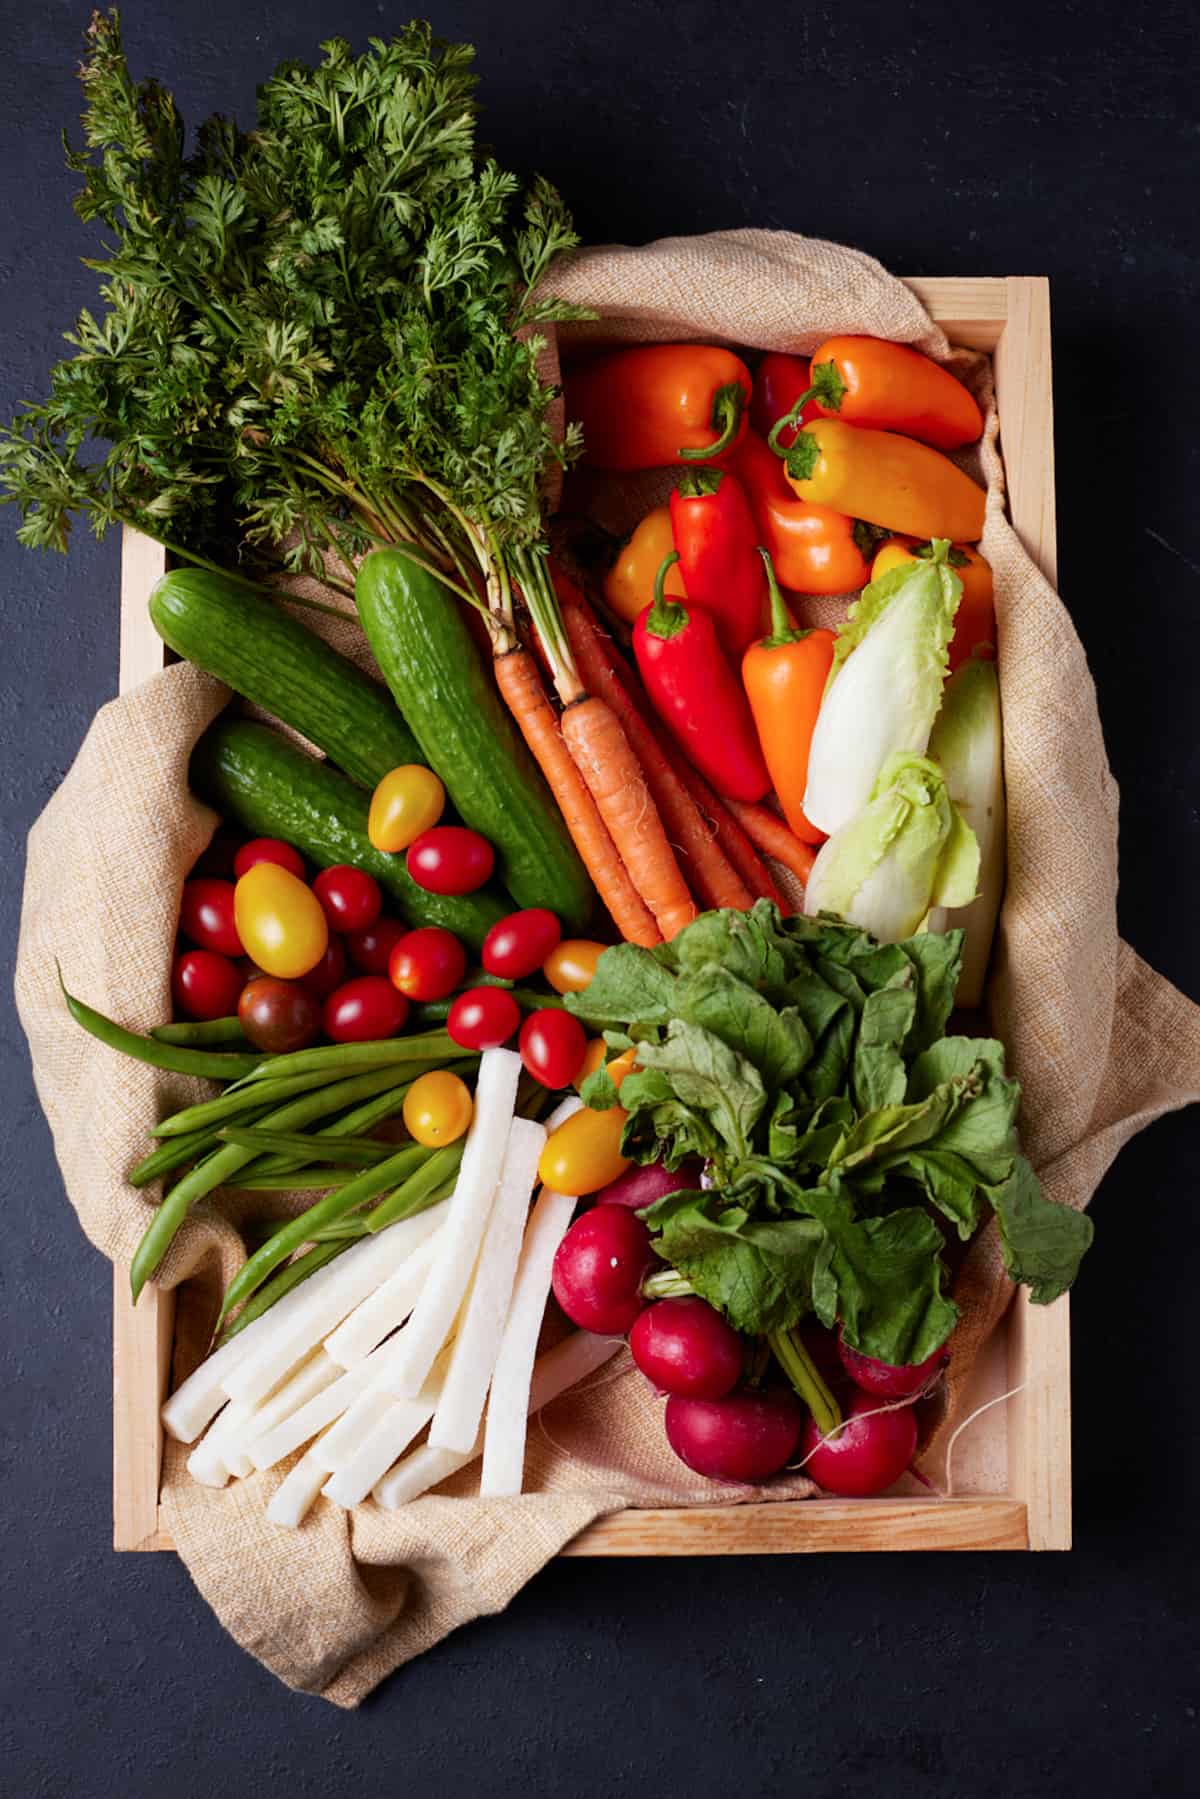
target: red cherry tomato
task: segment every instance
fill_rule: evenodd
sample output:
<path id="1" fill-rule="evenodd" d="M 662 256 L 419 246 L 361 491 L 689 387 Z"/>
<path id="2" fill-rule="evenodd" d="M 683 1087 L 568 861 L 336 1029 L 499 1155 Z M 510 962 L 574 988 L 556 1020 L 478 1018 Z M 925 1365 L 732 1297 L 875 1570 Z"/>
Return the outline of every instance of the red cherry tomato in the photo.
<path id="1" fill-rule="evenodd" d="M 236 1012 L 244 981 L 242 973 L 227 957 L 208 949 L 189 950 L 175 959 L 172 974 L 172 993 L 176 1009 L 194 1020 L 209 1020 L 231 1016 Z"/>
<path id="2" fill-rule="evenodd" d="M 407 927 L 399 920 L 381 917 L 368 927 L 346 933 L 345 946 L 352 962 L 365 974 L 387 974 L 392 951 L 396 943 L 406 935 Z"/>
<path id="3" fill-rule="evenodd" d="M 188 881 L 184 884 L 180 915 L 180 927 L 183 933 L 200 947 L 232 958 L 244 953 L 234 914 L 234 883 L 225 880 L 202 878 Z"/>
<path id="4" fill-rule="evenodd" d="M 494 867 L 493 847 L 478 833 L 462 826 L 436 826 L 417 837 L 407 851 L 406 864 L 408 873 L 417 884 L 428 891 L 443 895 L 461 895 L 475 891 L 490 878 Z"/>
<path id="5" fill-rule="evenodd" d="M 520 1023 L 520 1007 L 511 994 L 503 988 L 477 987 L 465 991 L 452 1003 L 446 1025 L 447 1032 L 455 1043 L 469 1050 L 482 1050 L 502 1045 L 510 1039 Z"/>
<path id="6" fill-rule="evenodd" d="M 245 844 L 238 850 L 233 862 L 233 874 L 239 878 L 258 862 L 267 861 L 283 867 L 301 879 L 305 878 L 305 867 L 303 859 L 295 848 L 281 840 L 259 837 Z"/>
<path id="7" fill-rule="evenodd" d="M 561 1089 L 573 1083 L 587 1053 L 587 1037 L 583 1026 L 577 1018 L 559 1008 L 545 1008 L 528 1015 L 520 1029 L 519 1048 L 524 1066 L 533 1078 L 548 1088 Z"/>
<path id="8" fill-rule="evenodd" d="M 239 999 L 237 1012 L 245 1037 L 257 1048 L 269 1054 L 287 1054 L 308 1047 L 320 1033 L 322 1018 L 320 1001 L 303 984 L 262 975 L 245 986 Z"/>
<path id="9" fill-rule="evenodd" d="M 340 933 L 363 929 L 375 923 L 382 909 L 382 895 L 377 882 L 367 873 L 348 865 L 338 865 L 321 871 L 312 883 L 313 889 L 325 913 L 330 929 Z"/>
<path id="10" fill-rule="evenodd" d="M 324 1032 L 335 1042 L 357 1042 L 391 1037 L 401 1030 L 408 1015 L 408 1000 L 394 988 L 384 976 L 360 976 L 339 987 L 325 1001 L 322 1015 Z"/>
<path id="11" fill-rule="evenodd" d="M 521 980 L 537 971 L 561 940 L 561 927 L 554 913 L 544 908 L 531 908 L 515 912 L 493 926 L 485 938 L 481 953 L 482 966 L 489 974 L 511 980 Z"/>
<path id="12" fill-rule="evenodd" d="M 227 830 L 219 829 L 206 848 L 197 859 L 191 870 L 191 878 L 211 877 L 222 878 L 232 878 L 236 856 L 241 843 L 240 837 Z"/>
<path id="13" fill-rule="evenodd" d="M 299 978 L 299 985 L 321 1002 L 344 981 L 347 967 L 346 953 L 340 938 L 331 936 L 320 961 L 306 974 Z"/>
<path id="14" fill-rule="evenodd" d="M 393 948 L 388 963 L 388 973 L 393 986 L 410 1000 L 423 1002 L 445 998 L 461 983 L 466 971 L 467 958 L 463 946 L 452 933 L 442 927 L 424 927 L 403 934 Z"/>

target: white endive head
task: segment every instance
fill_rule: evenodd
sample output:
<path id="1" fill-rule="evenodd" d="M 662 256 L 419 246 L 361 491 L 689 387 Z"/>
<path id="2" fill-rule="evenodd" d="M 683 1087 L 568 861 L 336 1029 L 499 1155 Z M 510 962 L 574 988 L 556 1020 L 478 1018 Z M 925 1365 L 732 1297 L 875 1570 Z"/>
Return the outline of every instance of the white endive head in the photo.
<path id="1" fill-rule="evenodd" d="M 828 839 L 817 855 L 806 889 L 805 910 L 811 915 L 823 911 L 836 913 L 887 943 L 915 934 L 932 906 L 966 906 L 975 895 L 980 853 L 973 833 L 951 802 L 941 768 L 923 756 L 902 752 L 888 756 L 868 803 Z"/>

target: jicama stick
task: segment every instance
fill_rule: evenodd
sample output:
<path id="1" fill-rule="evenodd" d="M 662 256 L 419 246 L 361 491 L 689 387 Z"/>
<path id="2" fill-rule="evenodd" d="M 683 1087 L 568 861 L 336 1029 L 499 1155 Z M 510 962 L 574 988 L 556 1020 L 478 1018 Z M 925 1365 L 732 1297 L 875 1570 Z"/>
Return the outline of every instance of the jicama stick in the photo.
<path id="1" fill-rule="evenodd" d="M 341 1378 L 343 1369 L 318 1348 L 262 1406 L 251 1409 L 241 1426 L 233 1435 L 225 1459 L 231 1473 L 243 1477 L 254 1471 L 256 1464 L 250 1452 L 253 1445 Z"/>
<path id="2" fill-rule="evenodd" d="M 364 1358 L 409 1316 L 419 1296 L 439 1246 L 441 1232 L 435 1232 L 388 1280 L 358 1306 L 325 1340 L 325 1352 L 345 1370 Z"/>
<path id="3" fill-rule="evenodd" d="M 322 1488 L 324 1495 L 346 1509 L 362 1503 L 376 1483 L 406 1450 L 434 1414 L 442 1388 L 447 1356 L 439 1358 L 421 1392 L 415 1399 L 394 1400 L 389 1408 L 381 1414 L 372 1429 L 362 1436 L 354 1453 L 341 1462 Z"/>
<path id="4" fill-rule="evenodd" d="M 207 1436 L 192 1451 L 186 1464 L 188 1473 L 200 1484 L 216 1488 L 224 1488 L 230 1477 L 230 1471 L 219 1451 L 210 1444 Z"/>
<path id="5" fill-rule="evenodd" d="M 590 1333 L 576 1332 L 537 1360 L 529 1397 L 528 1409 L 530 1416 L 611 1358 L 623 1345 L 623 1339 L 598 1337 Z M 474 1460 L 482 1452 L 484 1433 L 481 1429 L 473 1447 L 465 1453 L 433 1449 L 426 1444 L 410 1454 L 376 1484 L 373 1495 L 382 1508 L 394 1510 L 416 1498 Z"/>
<path id="6" fill-rule="evenodd" d="M 445 1341 L 469 1283 L 492 1206 L 503 1148 L 513 1119 L 522 1061 L 514 1052 L 496 1048 L 483 1052 L 475 1096 L 475 1109 L 453 1195 L 448 1199 L 441 1249 L 401 1339 L 400 1360 L 393 1378 L 397 1397 L 416 1397 Z"/>
<path id="7" fill-rule="evenodd" d="M 260 1471 L 276 1464 L 343 1415 L 376 1378 L 377 1371 L 368 1359 L 344 1373 L 330 1385 L 272 1428 L 253 1440 L 248 1446 L 250 1457 Z"/>
<path id="8" fill-rule="evenodd" d="M 266 1398 L 323 1337 L 396 1270 L 447 1215 L 439 1206 L 357 1242 L 333 1263 L 326 1277 L 316 1276 L 298 1291 L 309 1296 L 307 1307 L 302 1304 L 286 1330 L 273 1333 L 257 1344 L 251 1354 L 234 1363 L 222 1382 L 229 1397 L 257 1403 Z"/>
<path id="9" fill-rule="evenodd" d="M 326 1471 L 315 1461 L 311 1452 L 297 1463 L 272 1496 L 266 1509 L 268 1521 L 291 1528 L 298 1528 L 314 1502 L 326 1477 Z"/>
<path id="10" fill-rule="evenodd" d="M 546 1128 L 528 1119 L 514 1118 L 503 1160 L 498 1188 L 481 1248 L 468 1302 L 429 1435 L 430 1446 L 464 1451 L 475 1441 L 508 1310 L 539 1159 L 547 1137 Z"/>

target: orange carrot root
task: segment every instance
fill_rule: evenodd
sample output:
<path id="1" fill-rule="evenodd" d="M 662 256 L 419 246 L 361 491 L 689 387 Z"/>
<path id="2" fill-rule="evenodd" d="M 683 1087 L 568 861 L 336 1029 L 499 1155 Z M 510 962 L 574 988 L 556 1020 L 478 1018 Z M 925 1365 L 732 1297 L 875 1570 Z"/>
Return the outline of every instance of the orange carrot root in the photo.
<path id="1" fill-rule="evenodd" d="M 675 771 L 689 792 L 703 819 L 711 822 L 714 834 L 729 861 L 753 896 L 770 899 L 785 916 L 796 909 L 780 891 L 769 870 L 743 829 L 728 809 L 728 803 L 717 797 L 702 776 L 686 760 L 681 752 L 660 732 L 659 740 Z"/>
<path id="2" fill-rule="evenodd" d="M 805 885 L 817 855 L 817 848 L 801 842 L 778 816 L 763 806 L 728 800 L 729 809 L 748 836 L 761 850 L 789 869 Z"/>
<path id="3" fill-rule="evenodd" d="M 635 886 L 668 941 L 697 916 L 697 910 L 665 832 L 643 772 L 615 713 L 603 699 L 590 695 L 569 705 L 562 716 L 561 733 Z"/>
<path id="4" fill-rule="evenodd" d="M 602 900 L 625 940 L 653 948 L 663 937 L 614 844 L 608 828 L 567 744 L 533 656 L 519 647 L 496 657 L 493 665 L 500 690 L 557 803 L 569 833 Z"/>

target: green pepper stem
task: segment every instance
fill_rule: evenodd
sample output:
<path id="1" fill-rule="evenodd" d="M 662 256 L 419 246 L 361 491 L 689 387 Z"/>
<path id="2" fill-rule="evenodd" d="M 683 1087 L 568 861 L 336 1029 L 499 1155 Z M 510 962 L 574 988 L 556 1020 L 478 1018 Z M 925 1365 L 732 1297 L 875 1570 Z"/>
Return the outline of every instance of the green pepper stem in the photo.
<path id="1" fill-rule="evenodd" d="M 710 445 L 694 449 L 680 449 L 677 454 L 683 461 L 704 462 L 722 454 L 732 446 L 736 439 L 745 403 L 745 395 L 740 383 L 733 382 L 719 387 L 714 396 L 711 418 L 711 427 L 719 433 L 716 440 Z"/>
<path id="2" fill-rule="evenodd" d="M 821 1435 L 828 1436 L 838 1429 L 843 1421 L 838 1403 L 822 1378 L 805 1346 L 795 1331 L 778 1331 L 769 1334 L 768 1339 L 772 1351 L 796 1392 L 808 1407 Z"/>
<path id="3" fill-rule="evenodd" d="M 794 403 L 789 412 L 779 418 L 769 432 L 767 440 L 769 446 L 780 459 L 786 459 L 787 449 L 780 446 L 778 439 L 782 431 L 791 427 L 798 426 L 804 406 L 819 395 L 820 389 L 816 386 L 810 386 Z"/>
<path id="4" fill-rule="evenodd" d="M 758 546 L 758 552 L 764 563 L 767 578 L 771 611 L 771 633 L 759 642 L 758 649 L 771 649 L 802 641 L 811 634 L 811 630 L 792 627 L 789 622 L 785 603 L 776 575 L 770 554 L 763 546 Z"/>
<path id="5" fill-rule="evenodd" d="M 656 574 L 652 604 L 645 618 L 645 630 L 655 637 L 666 640 L 678 635 L 689 623 L 689 615 L 683 606 L 665 596 L 665 581 L 670 568 L 681 560 L 678 550 L 673 550 L 664 557 Z"/>

